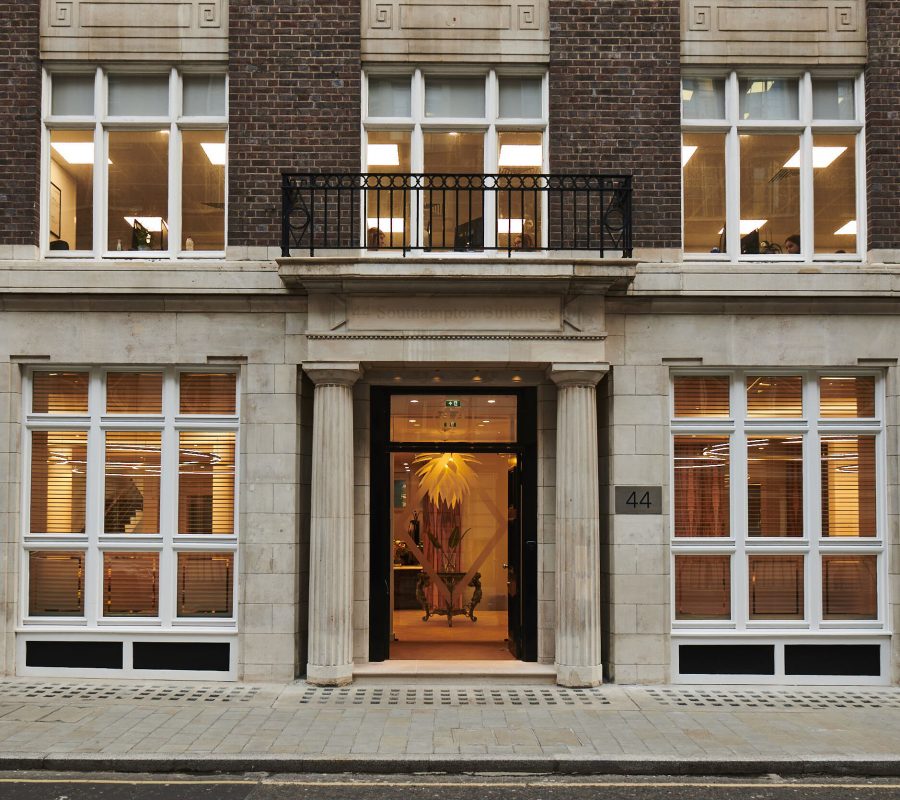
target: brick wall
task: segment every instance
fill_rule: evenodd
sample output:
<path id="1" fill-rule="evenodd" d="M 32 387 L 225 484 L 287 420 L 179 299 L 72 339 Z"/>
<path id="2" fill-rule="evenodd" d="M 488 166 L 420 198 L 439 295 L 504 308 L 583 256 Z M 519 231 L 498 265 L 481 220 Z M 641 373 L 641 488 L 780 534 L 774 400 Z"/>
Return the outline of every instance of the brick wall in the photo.
<path id="1" fill-rule="evenodd" d="M 550 0 L 550 166 L 552 172 L 622 172 L 634 175 L 634 243 L 636 247 L 680 247 L 681 232 L 680 101 L 680 33 L 679 0 Z"/>
<path id="2" fill-rule="evenodd" d="M 900 0 L 869 0 L 867 7 L 868 23 L 869 61 L 866 73 L 866 135 L 867 157 L 868 224 L 868 248 L 873 249 L 900 249 L 900 118 L 900 16 Z"/>
<path id="3" fill-rule="evenodd" d="M 0 245 L 37 245 L 39 206 L 40 115 L 41 78 L 39 60 L 39 0 L 27 0 L 23 2 L 0 2 Z"/>
<path id="4" fill-rule="evenodd" d="M 230 5 L 229 245 L 277 246 L 280 238 L 280 173 L 283 169 L 360 171 L 360 0 L 310 0 L 306 2 L 273 2 L 269 0 L 233 0 Z"/>

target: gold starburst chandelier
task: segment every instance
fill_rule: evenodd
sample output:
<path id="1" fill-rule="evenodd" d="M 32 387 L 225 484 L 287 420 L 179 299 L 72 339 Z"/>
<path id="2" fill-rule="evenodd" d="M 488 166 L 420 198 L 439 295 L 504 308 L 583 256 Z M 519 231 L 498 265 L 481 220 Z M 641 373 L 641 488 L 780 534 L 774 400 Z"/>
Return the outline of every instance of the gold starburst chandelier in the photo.
<path id="1" fill-rule="evenodd" d="M 471 465 L 481 463 L 474 456 L 460 453 L 422 453 L 413 460 L 418 480 L 417 496 L 420 501 L 427 493 L 435 504 L 440 504 L 441 500 L 451 508 L 458 504 L 470 490 L 477 476 Z"/>

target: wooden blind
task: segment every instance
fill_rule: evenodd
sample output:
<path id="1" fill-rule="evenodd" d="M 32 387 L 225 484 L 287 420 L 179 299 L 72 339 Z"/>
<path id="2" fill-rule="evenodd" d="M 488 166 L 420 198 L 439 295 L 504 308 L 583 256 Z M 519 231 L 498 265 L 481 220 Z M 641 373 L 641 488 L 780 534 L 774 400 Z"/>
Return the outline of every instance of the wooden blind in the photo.
<path id="1" fill-rule="evenodd" d="M 233 582 L 233 565 L 234 557 L 232 553 L 218 552 L 188 553 L 178 553 L 178 617 L 232 617 Z"/>
<path id="2" fill-rule="evenodd" d="M 747 417 L 752 418 L 791 418 L 802 417 L 802 376 L 748 376 L 746 380 L 747 390 Z"/>
<path id="3" fill-rule="evenodd" d="M 32 378 L 32 413 L 69 414 L 86 414 L 88 410 L 88 390 L 89 376 L 87 372 L 65 372 L 35 371 Z"/>
<path id="4" fill-rule="evenodd" d="M 822 555 L 823 618 L 845 620 L 877 618 L 877 555 Z"/>
<path id="5" fill-rule="evenodd" d="M 162 414 L 162 373 L 156 372 L 139 373 L 135 372 L 108 372 L 107 376 L 106 389 L 106 411 L 110 414 Z"/>
<path id="6" fill-rule="evenodd" d="M 161 432 L 107 431 L 106 439 L 104 531 L 108 533 L 159 533 Z"/>
<path id="7" fill-rule="evenodd" d="M 158 615 L 159 569 L 159 553 L 105 552 L 103 558 L 104 567 L 103 590 L 103 602 L 104 616 L 132 616 L 153 617 Z"/>
<path id="8" fill-rule="evenodd" d="M 674 380 L 674 417 L 707 418 L 728 418 L 730 413 L 730 402 L 729 398 L 730 380 L 728 376 L 676 376 Z"/>
<path id="9" fill-rule="evenodd" d="M 747 439 L 748 496 L 748 535 L 752 537 L 803 537 L 803 472 L 802 437 L 798 436 L 770 437 Z"/>
<path id="10" fill-rule="evenodd" d="M 32 449 L 31 463 L 30 533 L 75 534 L 85 533 L 87 431 L 32 431 L 31 436 Z"/>
<path id="11" fill-rule="evenodd" d="M 819 378 L 820 396 L 820 416 L 826 418 L 844 417 L 849 418 L 873 418 L 875 414 L 875 378 L 871 376 L 861 376 L 857 377 L 823 377 Z"/>
<path id="12" fill-rule="evenodd" d="M 729 555 L 675 555 L 675 589 L 676 619 L 683 620 L 722 619 L 731 619 L 731 580 Z"/>
<path id="13" fill-rule="evenodd" d="M 223 415 L 234 414 L 236 410 L 236 373 L 182 373 L 180 377 L 180 414 L 212 414 Z"/>
<path id="14" fill-rule="evenodd" d="M 30 616 L 84 616 L 84 579 L 85 553 L 78 551 L 30 551 L 29 556 L 29 574 L 28 579 Z"/>
<path id="15" fill-rule="evenodd" d="M 804 619 L 804 582 L 803 575 L 804 557 L 800 555 L 754 555 L 749 557 L 749 565 L 750 619 Z"/>
<path id="16" fill-rule="evenodd" d="M 821 477 L 822 535 L 829 537 L 849 536 L 872 537 L 876 535 L 876 482 L 875 435 L 840 435 L 821 437 Z"/>
<path id="17" fill-rule="evenodd" d="M 729 438 L 725 436 L 701 436 L 682 435 L 674 437 L 674 501 L 675 537 L 724 537 L 729 535 L 730 529 L 729 469 L 730 463 Z"/>
<path id="18" fill-rule="evenodd" d="M 232 534 L 234 530 L 235 452 L 235 432 L 190 432 L 182 431 L 179 435 L 179 469 L 178 532 L 184 534 Z"/>

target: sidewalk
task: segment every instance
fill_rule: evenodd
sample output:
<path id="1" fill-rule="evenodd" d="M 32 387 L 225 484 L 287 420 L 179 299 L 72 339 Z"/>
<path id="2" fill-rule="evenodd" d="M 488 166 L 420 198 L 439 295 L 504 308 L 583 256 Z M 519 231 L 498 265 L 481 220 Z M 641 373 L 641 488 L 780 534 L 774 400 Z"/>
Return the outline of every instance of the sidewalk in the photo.
<path id="1" fill-rule="evenodd" d="M 569 690 L 547 685 L 519 686 L 367 683 L 339 689 L 313 688 L 300 681 L 290 685 L 88 681 L 63 682 L 12 678 L 0 681 L 0 769 L 152 771 L 388 772 L 447 771 L 569 772 L 607 774 L 813 774 L 900 775 L 900 688 L 646 687 L 607 686 L 591 690 Z"/>

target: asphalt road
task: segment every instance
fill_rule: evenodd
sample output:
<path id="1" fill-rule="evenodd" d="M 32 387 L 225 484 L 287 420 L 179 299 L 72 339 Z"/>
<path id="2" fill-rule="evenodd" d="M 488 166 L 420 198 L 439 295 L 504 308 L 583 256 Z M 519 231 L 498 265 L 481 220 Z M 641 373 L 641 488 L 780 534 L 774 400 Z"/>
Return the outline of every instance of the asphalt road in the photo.
<path id="1" fill-rule="evenodd" d="M 793 780 L 770 776 L 762 779 L 646 778 L 542 776 L 411 776 L 407 777 L 251 775 L 217 776 L 38 773 L 0 773 L 0 800 L 493 800 L 702 800 L 895 800 L 900 797 L 900 780 L 858 778 Z"/>

